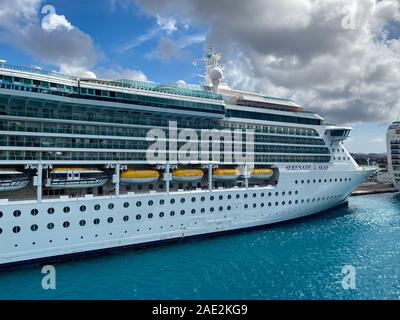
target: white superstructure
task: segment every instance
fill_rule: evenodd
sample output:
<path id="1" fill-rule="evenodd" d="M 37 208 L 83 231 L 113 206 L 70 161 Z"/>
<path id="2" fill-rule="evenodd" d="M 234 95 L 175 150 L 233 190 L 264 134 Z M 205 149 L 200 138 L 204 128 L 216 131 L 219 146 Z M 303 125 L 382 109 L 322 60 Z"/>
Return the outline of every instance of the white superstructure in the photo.
<path id="1" fill-rule="evenodd" d="M 228 87 L 223 78 L 223 68 L 218 65 L 219 56 L 210 51 L 206 58 L 207 74 L 205 86 L 182 83 L 164 85 L 126 80 L 110 81 L 72 77 L 38 70 L 0 64 L 0 167 L 21 174 L 26 184 L 17 191 L 0 193 L 0 265 L 176 239 L 260 226 L 314 214 L 345 203 L 352 192 L 372 172 L 360 169 L 342 143 L 352 130 L 325 124 L 320 116 L 304 111 L 294 101 L 234 90 Z M 235 161 L 227 157 L 215 158 L 214 151 L 182 164 L 170 150 L 186 146 L 188 129 L 200 130 L 252 130 L 255 140 L 245 142 L 254 146 L 254 160 Z M 167 149 L 158 151 L 166 156 L 163 161 L 150 164 L 145 154 L 153 142 L 146 139 L 146 134 L 154 128 L 166 130 Z M 232 150 L 242 154 L 243 141 L 232 141 Z M 178 131 L 168 130 L 172 123 Z"/>

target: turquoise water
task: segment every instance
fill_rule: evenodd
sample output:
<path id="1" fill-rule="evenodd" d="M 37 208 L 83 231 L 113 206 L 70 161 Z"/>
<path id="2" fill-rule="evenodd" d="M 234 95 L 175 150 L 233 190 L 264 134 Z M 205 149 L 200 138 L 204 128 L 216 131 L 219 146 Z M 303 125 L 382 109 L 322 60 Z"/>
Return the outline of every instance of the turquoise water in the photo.
<path id="1" fill-rule="evenodd" d="M 351 198 L 349 208 L 342 208 L 309 218 L 243 233 L 140 250 L 130 250 L 111 255 L 55 264 L 57 275 L 56 290 L 43 290 L 41 286 L 42 276 L 40 267 L 0 272 L 0 299 L 400 299 L 400 194 L 388 194 Z M 356 288 L 352 290 L 343 290 L 341 269 L 345 265 L 353 265 L 356 271 Z"/>

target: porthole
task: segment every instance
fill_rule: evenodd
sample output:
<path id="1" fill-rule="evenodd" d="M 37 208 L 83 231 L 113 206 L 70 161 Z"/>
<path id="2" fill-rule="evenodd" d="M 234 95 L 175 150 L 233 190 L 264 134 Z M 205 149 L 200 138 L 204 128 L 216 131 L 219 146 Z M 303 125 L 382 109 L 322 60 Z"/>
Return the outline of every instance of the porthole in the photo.
<path id="1" fill-rule="evenodd" d="M 139 214 L 136 215 L 136 220 L 140 220 L 141 219 L 141 215 Z"/>
<path id="2" fill-rule="evenodd" d="M 152 219 L 153 218 L 153 214 L 151 213 L 149 213 L 148 216 L 149 219 Z"/>
<path id="3" fill-rule="evenodd" d="M 2 234 L 2 229 L 0 227 L 0 234 Z"/>
<path id="4" fill-rule="evenodd" d="M 295 184 L 298 184 L 298 180 L 295 180 Z"/>
<path id="5" fill-rule="evenodd" d="M 111 224 L 112 222 L 113 224 L 114 219 L 111 217 L 110 216 L 107 220 L 107 222 Z"/>
<path id="6" fill-rule="evenodd" d="M 275 202 L 275 206 L 278 206 L 280 204 L 277 202 Z"/>
<path id="7" fill-rule="evenodd" d="M 64 207 L 63 210 L 64 213 L 69 213 L 70 211 L 70 207 Z"/>
<path id="8" fill-rule="evenodd" d="M 205 201 L 205 197 L 203 195 L 201 198 L 202 203 L 203 202 Z"/>
<path id="9" fill-rule="evenodd" d="M 201 208 L 201 213 L 204 213 L 205 212 L 205 208 Z"/>
<path id="10" fill-rule="evenodd" d="M 211 196 L 210 199 L 210 201 L 214 201 L 214 196 Z"/>
<path id="11" fill-rule="evenodd" d="M 54 208 L 50 208 L 47 210 L 48 214 L 54 214 L 55 210 Z"/>
<path id="12" fill-rule="evenodd" d="M 181 210 L 180 214 L 183 215 L 185 215 L 185 210 Z"/>
<path id="13" fill-rule="evenodd" d="M 185 203 L 185 199 L 183 198 L 181 198 L 180 201 L 181 203 Z"/>
<path id="14" fill-rule="evenodd" d="M 0 218 L 4 217 L 3 216 L 3 212 L 0 211 Z"/>
<path id="15" fill-rule="evenodd" d="M 95 210 L 98 211 L 100 210 L 101 206 L 98 204 L 97 203 L 94 207 Z"/>
<path id="16" fill-rule="evenodd" d="M 244 198 L 248 198 L 248 194 L 244 194 Z"/>
<path id="17" fill-rule="evenodd" d="M 108 209 L 112 210 L 114 208 L 114 204 L 113 203 L 109 203 L 108 205 Z"/>
<path id="18" fill-rule="evenodd" d="M 282 203 L 283 206 L 286 204 L 284 200 Z"/>
<path id="19" fill-rule="evenodd" d="M 254 202 L 253 207 L 254 208 L 258 207 L 257 206 Z"/>
<path id="20" fill-rule="evenodd" d="M 35 232 L 36 231 L 38 230 L 38 225 L 35 224 L 31 226 L 31 231 Z"/>
<path id="21" fill-rule="evenodd" d="M 257 194 L 255 193 L 253 193 L 253 198 L 256 198 L 257 196 Z"/>
<path id="22" fill-rule="evenodd" d="M 295 191 L 295 194 L 298 195 L 298 191 Z"/>
<path id="23" fill-rule="evenodd" d="M 153 206 L 154 203 L 151 199 L 149 202 L 148 200 L 148 205 L 151 206 Z"/>
<path id="24" fill-rule="evenodd" d="M 81 213 L 82 212 L 85 212 L 86 210 L 86 206 L 82 205 L 80 208 Z"/>
<path id="25" fill-rule="evenodd" d="M 129 206 L 129 202 L 126 202 L 123 204 L 124 208 L 128 208 Z"/>
<path id="26" fill-rule="evenodd" d="M 54 229 L 54 223 L 48 223 L 47 226 L 48 229 L 50 230 Z"/>
<path id="27" fill-rule="evenodd" d="M 160 212 L 159 217 L 162 218 L 163 218 L 165 214 L 163 213 L 165 212 Z"/>
<path id="28" fill-rule="evenodd" d="M 159 202 L 160 205 L 164 205 L 165 202 L 162 198 Z"/>
<path id="29" fill-rule="evenodd" d="M 125 222 L 129 221 L 129 216 L 124 216 L 123 219 L 124 223 Z"/>
<path id="30" fill-rule="evenodd" d="M 271 207 L 272 205 L 271 201 L 270 203 L 269 201 L 268 206 Z"/>
<path id="31" fill-rule="evenodd" d="M 214 210 L 214 207 L 211 207 L 210 210 L 210 212 L 214 212 L 215 208 Z"/>
<path id="32" fill-rule="evenodd" d="M 65 228 L 69 228 L 70 224 L 70 222 L 66 221 L 63 223 L 63 227 Z"/>
<path id="33" fill-rule="evenodd" d="M 261 204 L 262 209 L 265 205 L 264 203 L 261 203 Z"/>
<path id="34" fill-rule="evenodd" d="M 137 201 L 136 204 L 137 207 L 141 207 L 142 204 L 141 201 Z"/>
<path id="35" fill-rule="evenodd" d="M 222 210 L 223 212 L 223 207 L 221 205 L 219 208 L 220 213 Z"/>
<path id="36" fill-rule="evenodd" d="M 227 210 L 230 211 L 231 210 L 231 206 L 229 206 L 231 205 L 227 206 Z"/>
<path id="37" fill-rule="evenodd" d="M 271 191 L 270 193 L 269 191 L 268 196 L 271 197 L 272 195 Z"/>
<path id="38" fill-rule="evenodd" d="M 277 192 L 276 191 L 275 196 L 278 196 L 280 194 Z"/>
<path id="39" fill-rule="evenodd" d="M 298 200 L 295 200 L 295 204 L 298 204 Z"/>
<path id="40" fill-rule="evenodd" d="M 219 200 L 223 200 L 223 196 L 221 194 L 219 197 Z"/>
<path id="41" fill-rule="evenodd" d="M 86 221 L 84 220 L 80 220 L 79 225 L 82 227 L 86 225 Z"/>
<path id="42" fill-rule="evenodd" d="M 15 210 L 13 213 L 14 217 L 20 217 L 21 215 L 21 211 L 19 210 Z"/>
<path id="43" fill-rule="evenodd" d="M 95 218 L 93 222 L 96 226 L 97 225 L 100 223 L 100 219 L 96 218 L 96 220 Z"/>
<path id="44" fill-rule="evenodd" d="M 229 195 L 227 196 L 228 200 L 232 199 L 232 197 L 233 196 Z"/>
<path id="45" fill-rule="evenodd" d="M 284 195 L 286 194 L 283 190 L 282 195 L 282 196 L 286 196 Z"/>
<path id="46" fill-rule="evenodd" d="M 175 199 L 171 199 L 170 202 L 172 204 L 174 204 L 175 203 Z"/>
<path id="47" fill-rule="evenodd" d="M 240 197 L 240 195 L 238 193 L 236 196 L 236 199 L 239 199 Z"/>
<path id="48" fill-rule="evenodd" d="M 191 201 L 194 202 L 196 201 L 196 198 L 194 197 L 192 197 Z"/>
<path id="49" fill-rule="evenodd" d="M 14 228 L 12 229 L 14 233 L 19 233 L 21 230 L 22 229 L 18 226 L 14 226 L 16 227 L 12 227 Z"/>
<path id="50" fill-rule="evenodd" d="M 38 215 L 38 209 L 32 209 L 31 211 L 31 215 L 34 216 Z"/>
<path id="51" fill-rule="evenodd" d="M 192 214 L 195 214 L 196 212 L 195 208 L 194 210 L 193 208 L 191 211 Z"/>
<path id="52" fill-rule="evenodd" d="M 248 208 L 248 204 L 245 204 L 244 207 L 246 210 Z"/>
<path id="53" fill-rule="evenodd" d="M 170 214 L 171 217 L 175 215 L 175 211 L 171 211 Z"/>

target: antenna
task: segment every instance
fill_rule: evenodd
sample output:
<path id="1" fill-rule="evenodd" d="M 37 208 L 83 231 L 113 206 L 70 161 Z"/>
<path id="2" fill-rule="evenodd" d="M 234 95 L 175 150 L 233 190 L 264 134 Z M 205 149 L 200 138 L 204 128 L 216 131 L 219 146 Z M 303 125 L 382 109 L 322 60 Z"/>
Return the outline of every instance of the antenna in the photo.
<path id="1" fill-rule="evenodd" d="M 224 70 L 223 66 L 218 63 L 221 58 L 221 54 L 213 52 L 213 46 L 210 46 L 204 59 L 193 59 L 193 65 L 196 66 L 200 62 L 204 64 L 205 70 L 204 76 L 205 80 L 204 85 L 208 87 L 212 87 L 214 92 L 217 92 L 219 85 L 223 82 L 224 78 L 223 70 Z"/>

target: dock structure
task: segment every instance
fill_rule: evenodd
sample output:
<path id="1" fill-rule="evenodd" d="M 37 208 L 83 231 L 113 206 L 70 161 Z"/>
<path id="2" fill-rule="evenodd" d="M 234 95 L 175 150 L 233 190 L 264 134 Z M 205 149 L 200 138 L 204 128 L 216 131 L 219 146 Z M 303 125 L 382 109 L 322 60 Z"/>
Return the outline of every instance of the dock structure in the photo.
<path id="1" fill-rule="evenodd" d="M 352 193 L 352 196 L 358 196 L 374 194 L 390 193 L 394 193 L 398 190 L 391 185 L 387 184 L 371 183 L 370 181 L 369 183 L 365 183 L 363 184 Z"/>

